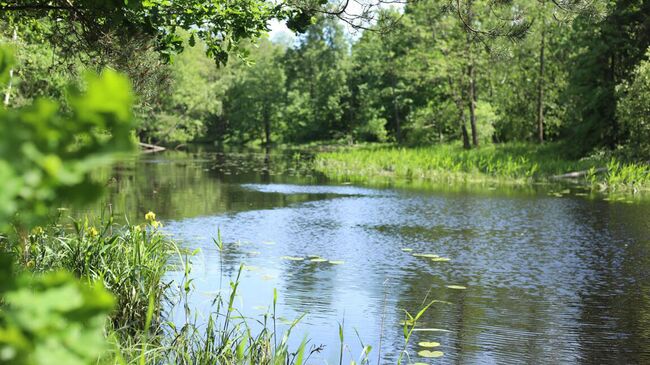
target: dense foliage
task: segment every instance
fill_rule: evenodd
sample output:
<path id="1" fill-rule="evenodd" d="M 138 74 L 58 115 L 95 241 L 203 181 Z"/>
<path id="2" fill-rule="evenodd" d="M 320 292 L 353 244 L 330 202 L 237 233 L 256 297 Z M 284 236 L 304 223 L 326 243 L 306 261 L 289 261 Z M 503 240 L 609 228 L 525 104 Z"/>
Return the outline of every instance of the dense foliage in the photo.
<path id="1" fill-rule="evenodd" d="M 163 2 L 129 2 L 128 6 L 110 7 L 111 21 L 100 22 L 102 28 L 139 30 L 146 35 L 120 40 L 119 48 L 96 46 L 72 63 L 58 48 L 66 39 L 45 42 L 43 36 L 57 30 L 47 24 L 36 26 L 28 21 L 6 20 L 4 39 L 17 45 L 19 62 L 9 105 L 20 105 L 45 92 L 62 99 L 56 90 L 85 67 L 111 65 L 131 76 L 137 96 L 138 137 L 144 141 L 173 145 L 195 141 L 223 144 L 254 144 L 301 143 L 320 140 L 387 141 L 410 145 L 425 145 L 461 139 L 465 147 L 513 141 L 562 141 L 575 156 L 583 156 L 597 149 L 624 151 L 627 158 L 648 158 L 648 145 L 642 126 L 645 89 L 642 76 L 650 42 L 647 18 L 648 2 L 637 0 L 608 3 L 599 1 L 576 7 L 561 3 L 520 0 L 515 8 L 483 1 L 443 2 L 428 0 L 406 4 L 402 9 L 386 8 L 379 10 L 369 30 L 351 35 L 339 20 L 321 16 L 308 19 L 298 11 L 310 7 L 298 2 L 273 8 L 263 2 L 239 2 L 237 12 L 215 1 L 204 5 L 191 1 L 181 7 L 186 10 L 180 18 L 171 17 L 171 9 L 180 5 Z M 305 24 L 315 21 L 292 41 L 247 40 L 261 35 L 271 17 L 302 19 Z M 218 69 L 211 59 L 225 60 L 224 50 L 233 44 L 246 59 L 235 59 Z M 69 9 L 44 9 L 31 13 L 29 19 L 40 19 Z M 185 49 L 170 65 L 160 61 L 158 54 L 173 55 Z M 80 5 L 82 12 L 97 12 L 99 5 Z M 101 57 L 93 57 L 93 50 L 102 49 Z M 12 40 L 12 30 L 18 30 L 18 37 Z M 507 27 L 503 19 L 513 19 Z M 6 7 L 22 5 L 10 2 Z"/>
<path id="2" fill-rule="evenodd" d="M 50 213 L 50 209 L 64 202 L 83 202 L 94 199 L 103 185 L 90 179 L 90 172 L 98 167 L 109 163 L 122 154 L 132 151 L 133 147 L 131 132 L 134 127 L 131 106 L 133 97 L 128 80 L 115 72 L 108 70 L 99 76 L 89 74 L 86 78 L 85 91 L 81 92 L 75 86 L 68 90 L 67 111 L 54 101 L 45 98 L 37 99 L 32 105 L 21 108 L 0 109 L 0 125 L 3 131 L 0 137 L 0 178 L 3 182 L 0 205 L 4 214 L 0 216 L 0 222 L 4 222 L 17 212 L 22 213 L 16 219 L 25 224 L 30 224 Z M 13 60 L 10 51 L 2 49 L 0 53 L 0 73 L 6 83 Z"/>
<path id="3" fill-rule="evenodd" d="M 18 257 L 25 267 L 32 268 L 35 264 L 35 243 L 30 232 L 42 232 L 42 228 L 33 226 L 39 222 L 46 222 L 52 210 L 66 203 L 76 202 L 85 203 L 96 199 L 103 185 L 90 178 L 90 170 L 109 163 L 122 154 L 132 150 L 133 142 L 130 134 L 133 127 L 131 87 L 125 77 L 108 70 L 102 76 L 88 75 L 83 93 L 73 87 L 69 92 L 67 111 L 56 102 L 45 98 L 35 100 L 34 105 L 13 109 L 0 109 L 0 178 L 2 182 L 0 225 L 0 305 L 0 364 L 87 364 L 98 358 L 107 348 L 104 332 L 106 316 L 113 307 L 113 298 L 100 284 L 83 285 L 67 272 L 63 271 L 34 276 L 27 273 L 13 273 L 13 257 Z M 0 47 L 0 86 L 9 82 L 13 63 L 12 51 Z M 8 236 L 10 222 L 17 235 Z"/>

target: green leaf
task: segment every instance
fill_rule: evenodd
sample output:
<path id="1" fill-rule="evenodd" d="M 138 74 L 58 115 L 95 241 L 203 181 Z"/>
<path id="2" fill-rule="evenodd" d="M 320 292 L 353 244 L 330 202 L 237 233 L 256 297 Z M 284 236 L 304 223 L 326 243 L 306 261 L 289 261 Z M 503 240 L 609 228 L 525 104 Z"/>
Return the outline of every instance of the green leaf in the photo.
<path id="1" fill-rule="evenodd" d="M 429 358 L 436 358 L 444 356 L 444 353 L 441 351 L 437 351 L 423 350 L 418 352 L 418 355 L 422 357 Z"/>

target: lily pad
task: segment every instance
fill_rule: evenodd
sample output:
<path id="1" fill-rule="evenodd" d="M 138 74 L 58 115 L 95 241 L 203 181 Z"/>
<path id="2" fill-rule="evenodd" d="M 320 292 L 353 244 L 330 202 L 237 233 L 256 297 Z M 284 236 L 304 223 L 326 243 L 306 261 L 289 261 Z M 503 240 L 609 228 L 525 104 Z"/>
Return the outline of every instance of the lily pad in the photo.
<path id="1" fill-rule="evenodd" d="M 329 263 L 335 265 L 339 265 L 344 264 L 344 261 L 340 260 L 330 260 Z"/>
<path id="2" fill-rule="evenodd" d="M 282 256 L 281 259 L 293 261 L 302 261 L 305 259 L 301 257 L 287 256 Z"/>
<path id="3" fill-rule="evenodd" d="M 445 257 L 438 257 L 434 258 L 431 258 L 432 262 L 448 262 L 452 259 Z"/>
<path id="4" fill-rule="evenodd" d="M 418 345 L 422 347 L 431 348 L 440 346 L 440 343 L 438 342 L 430 342 L 422 341 L 424 342 L 419 342 Z"/>
<path id="5" fill-rule="evenodd" d="M 323 262 L 327 262 L 328 260 L 321 258 L 314 258 L 310 260 L 311 262 L 318 263 Z"/>
<path id="6" fill-rule="evenodd" d="M 414 250 L 411 248 L 402 248 L 401 250 L 405 252 L 411 252 Z"/>
<path id="7" fill-rule="evenodd" d="M 435 254 L 431 254 L 413 253 L 415 254 L 411 254 L 415 257 L 432 258 L 436 258 L 440 256 Z"/>
<path id="8" fill-rule="evenodd" d="M 459 285 L 447 285 L 446 287 L 450 289 L 463 290 L 467 289 L 467 287 Z"/>
<path id="9" fill-rule="evenodd" d="M 437 351 L 423 350 L 418 352 L 418 355 L 422 357 L 429 358 L 436 358 L 441 357 L 445 354 L 441 351 Z"/>

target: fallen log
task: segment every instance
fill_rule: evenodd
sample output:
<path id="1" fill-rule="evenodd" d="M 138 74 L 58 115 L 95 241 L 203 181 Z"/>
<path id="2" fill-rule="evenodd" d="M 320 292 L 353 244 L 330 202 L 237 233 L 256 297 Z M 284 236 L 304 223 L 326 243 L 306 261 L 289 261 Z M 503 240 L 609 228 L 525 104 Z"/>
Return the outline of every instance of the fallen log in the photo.
<path id="1" fill-rule="evenodd" d="M 550 178 L 553 179 L 574 179 L 583 177 L 590 173 L 590 171 L 597 173 L 607 172 L 607 168 L 603 167 L 593 170 L 586 170 L 571 172 L 559 175 L 555 175 Z"/>
<path id="2" fill-rule="evenodd" d="M 141 147 L 141 151 L 144 153 L 154 153 L 164 151 L 167 149 L 165 147 L 139 142 L 139 146 Z"/>

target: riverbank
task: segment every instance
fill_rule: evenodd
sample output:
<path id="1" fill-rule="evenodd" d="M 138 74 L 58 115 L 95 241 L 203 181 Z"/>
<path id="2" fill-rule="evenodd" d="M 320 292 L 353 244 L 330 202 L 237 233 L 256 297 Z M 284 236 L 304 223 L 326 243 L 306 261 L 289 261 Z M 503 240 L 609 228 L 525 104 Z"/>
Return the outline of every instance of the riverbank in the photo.
<path id="1" fill-rule="evenodd" d="M 243 262 L 227 276 L 223 271 L 219 275 L 226 279 L 211 299 L 211 305 L 199 311 L 190 298 L 206 293 L 197 293 L 192 276 L 192 259 L 200 250 L 181 247 L 163 231 L 153 212 L 148 212 L 144 223 L 119 225 L 110 218 L 106 221 L 97 218 L 74 221 L 70 224 L 55 223 L 34 228 L 27 236 L 28 246 L 15 266 L 3 261 L 10 252 L 0 250 L 0 283 L 0 296 L 3 300 L 0 313 L 0 349 L 7 348 L 13 351 L 7 355 L 11 364 L 26 365 L 36 363 L 99 364 L 109 365 L 150 364 L 208 365 L 213 364 L 305 365 L 311 356 L 321 353 L 325 347 L 315 345 L 309 338 L 297 339 L 293 332 L 306 313 L 289 319 L 277 315 L 279 293 L 274 289 L 265 313 L 251 317 L 242 314 L 240 286 L 243 272 L 250 269 Z M 395 355 L 399 365 L 404 355 L 408 356 L 409 338 L 413 333 L 420 317 L 436 300 L 431 300 L 418 309 L 417 315 L 406 314 L 404 349 Z M 223 256 L 232 250 L 231 244 L 222 241 L 218 231 L 212 241 L 219 256 L 219 266 L 224 267 Z M 362 363 L 368 363 L 370 355 L 381 357 L 381 348 L 373 352 L 371 346 L 363 346 L 360 354 L 348 354 Z M 428 346 L 420 345 L 411 355 L 425 358 L 443 356 L 444 352 L 427 350 Z M 349 356 L 343 352 L 348 346 L 341 336 L 340 359 Z M 14 238 L 8 237 L 8 247 L 17 248 L 21 246 Z M 289 258 L 301 261 L 322 262 L 313 258 Z M 55 353 L 50 352 L 52 346 L 59 347 Z M 344 329 L 342 321 L 339 331 Z"/>
<path id="2" fill-rule="evenodd" d="M 254 321 L 258 328 L 260 321 L 240 315 L 234 304 L 242 266 L 229 283 L 223 282 L 229 289 L 215 295 L 210 312 L 198 313 L 187 304 L 188 298 L 195 290 L 190 278 L 192 253 L 187 252 L 159 230 L 161 223 L 156 220 L 155 214 L 150 212 L 142 224 L 122 226 L 96 220 L 74 221 L 71 227 L 55 224 L 35 228 L 28 235 L 28 248 L 14 269 L 16 275 L 6 272 L 13 267 L 2 262 L 0 294 L 3 299 L 0 314 L 0 349 L 12 349 L 6 356 L 12 364 L 56 363 L 77 364 L 194 364 L 302 364 L 306 356 L 306 341 L 291 350 L 288 342 L 292 329 L 299 319 L 283 330 L 276 329 L 275 300 L 267 313 L 262 327 L 256 331 L 250 331 Z M 214 242 L 222 250 L 223 244 L 218 237 Z M 9 252 L 1 252 L 0 259 L 4 259 Z M 179 318 L 173 317 L 176 312 L 184 314 Z M 8 247 L 21 246 L 15 243 Z"/>
<path id="3" fill-rule="evenodd" d="M 594 156 L 577 160 L 568 159 L 562 156 L 559 145 L 553 144 L 536 145 L 523 143 L 509 144 L 494 144 L 483 146 L 477 149 L 465 150 L 459 143 L 410 148 L 387 145 L 368 145 L 340 147 L 333 151 L 325 151 L 316 153 L 313 164 L 315 169 L 329 178 L 360 183 L 381 180 L 478 183 L 527 184 L 536 182 L 569 181 L 603 191 L 633 191 L 650 190 L 650 168 L 647 164 L 627 163 L 612 157 Z M 571 176 L 562 176 L 573 172 L 579 172 Z"/>

